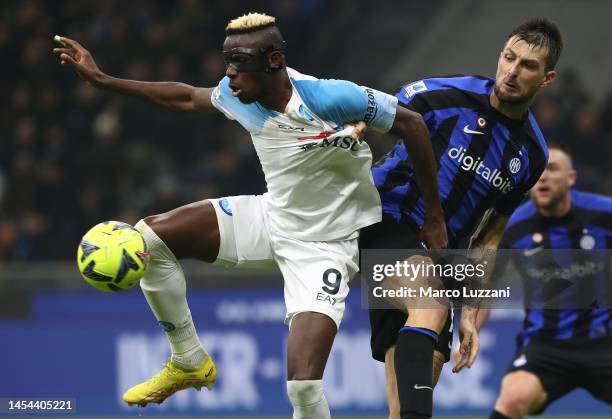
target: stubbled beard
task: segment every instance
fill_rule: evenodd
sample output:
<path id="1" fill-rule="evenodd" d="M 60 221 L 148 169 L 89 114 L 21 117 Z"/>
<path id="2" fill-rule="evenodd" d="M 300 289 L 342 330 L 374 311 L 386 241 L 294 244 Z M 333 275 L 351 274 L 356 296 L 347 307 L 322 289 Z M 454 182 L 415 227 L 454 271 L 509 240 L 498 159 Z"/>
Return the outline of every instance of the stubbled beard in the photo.
<path id="1" fill-rule="evenodd" d="M 551 195 L 548 201 L 544 205 L 541 201 L 536 203 L 538 207 L 548 210 L 552 210 L 553 209 L 561 203 L 562 203 L 565 196 L 565 192 L 562 190 L 558 191 L 558 192 Z"/>
<path id="2" fill-rule="evenodd" d="M 501 103 L 516 105 L 527 103 L 531 100 L 531 96 L 526 95 L 520 96 L 513 96 L 505 95 L 498 86 L 496 83 L 494 87 L 494 92 L 496 96 Z"/>

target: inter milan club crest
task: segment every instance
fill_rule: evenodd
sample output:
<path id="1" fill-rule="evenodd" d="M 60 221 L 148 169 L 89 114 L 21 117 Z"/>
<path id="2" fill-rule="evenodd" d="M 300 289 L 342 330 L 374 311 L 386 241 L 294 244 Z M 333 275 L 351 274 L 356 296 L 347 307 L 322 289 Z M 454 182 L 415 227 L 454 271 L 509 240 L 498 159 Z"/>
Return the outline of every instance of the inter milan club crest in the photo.
<path id="1" fill-rule="evenodd" d="M 540 244 L 543 242 L 544 238 L 543 234 L 539 232 L 536 232 L 532 234 L 532 240 L 534 244 Z"/>
<path id="2" fill-rule="evenodd" d="M 596 243 L 595 239 L 592 235 L 588 234 L 588 230 L 584 229 L 586 230 L 583 230 L 583 236 L 580 240 L 579 244 L 582 250 L 591 250 L 595 248 Z"/>
<path id="3" fill-rule="evenodd" d="M 511 174 L 515 174 L 519 172 L 521 168 L 521 161 L 519 158 L 515 157 L 514 158 L 510 160 L 508 168 Z"/>

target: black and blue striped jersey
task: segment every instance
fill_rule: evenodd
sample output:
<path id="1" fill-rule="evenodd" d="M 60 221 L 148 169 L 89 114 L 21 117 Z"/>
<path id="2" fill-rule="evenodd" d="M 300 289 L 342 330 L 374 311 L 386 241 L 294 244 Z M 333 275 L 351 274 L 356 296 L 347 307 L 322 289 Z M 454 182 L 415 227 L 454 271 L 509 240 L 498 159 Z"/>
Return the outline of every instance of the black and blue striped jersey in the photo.
<path id="1" fill-rule="evenodd" d="M 525 345 L 534 337 L 562 340 L 573 339 L 592 339 L 612 336 L 612 310 L 608 309 L 611 292 L 609 258 L 603 249 L 612 249 L 612 198 L 573 190 L 571 194 L 572 205 L 569 214 L 559 218 L 543 217 L 532 202 L 527 202 L 518 208 L 509 221 L 499 248 L 518 249 L 522 252 L 513 252 L 514 261 L 523 283 L 526 312 L 523 329 L 518 338 L 519 346 Z M 559 309 L 542 308 L 542 302 L 556 294 L 564 299 L 559 303 Z M 570 281 L 581 285 L 561 294 L 557 284 Z M 547 252 L 538 252 L 542 249 L 554 249 Z M 570 252 L 561 249 L 576 249 Z"/>
<path id="2" fill-rule="evenodd" d="M 446 219 L 450 246 L 454 245 L 473 231 L 487 209 L 493 207 L 499 212 L 510 215 L 523 200 L 526 192 L 535 184 L 547 164 L 548 152 L 543 136 L 531 112 L 520 120 L 513 120 L 500 113 L 490 105 L 489 98 L 494 87 L 494 80 L 476 76 L 456 76 L 426 79 L 403 86 L 396 95 L 401 105 L 422 115 L 428 128 L 437 162 L 439 191 Z M 375 164 L 372 170 L 373 177 L 380 194 L 383 212 L 401 223 L 408 223 L 420 229 L 424 221 L 424 203 L 404 144 L 401 139 L 391 151 Z"/>

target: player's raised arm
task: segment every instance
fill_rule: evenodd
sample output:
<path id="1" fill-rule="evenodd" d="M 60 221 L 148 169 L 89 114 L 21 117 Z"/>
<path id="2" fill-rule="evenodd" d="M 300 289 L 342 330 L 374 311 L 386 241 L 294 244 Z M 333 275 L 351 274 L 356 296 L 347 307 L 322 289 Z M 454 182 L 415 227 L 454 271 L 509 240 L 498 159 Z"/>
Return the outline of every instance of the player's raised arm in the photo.
<path id="1" fill-rule="evenodd" d="M 411 162 L 415 170 L 417 181 L 422 194 L 425 205 L 425 220 L 421 232 L 421 239 L 432 249 L 443 249 L 447 247 L 448 241 L 444 216 L 439 196 L 437 177 L 437 166 L 428 130 L 421 115 L 411 111 L 399 105 L 396 111 L 396 116 L 392 127 L 390 131 L 402 138 L 411 158 Z"/>
<path id="2" fill-rule="evenodd" d="M 179 82 L 145 82 L 122 79 L 110 76 L 100 70 L 90 52 L 76 41 L 65 37 L 55 36 L 54 40 L 61 44 L 62 48 L 54 48 L 53 52 L 59 56 L 62 65 L 69 65 L 86 81 L 95 87 L 139 98 L 175 111 L 186 112 L 194 112 L 211 111 L 215 109 L 211 102 L 212 88 L 199 88 Z"/>

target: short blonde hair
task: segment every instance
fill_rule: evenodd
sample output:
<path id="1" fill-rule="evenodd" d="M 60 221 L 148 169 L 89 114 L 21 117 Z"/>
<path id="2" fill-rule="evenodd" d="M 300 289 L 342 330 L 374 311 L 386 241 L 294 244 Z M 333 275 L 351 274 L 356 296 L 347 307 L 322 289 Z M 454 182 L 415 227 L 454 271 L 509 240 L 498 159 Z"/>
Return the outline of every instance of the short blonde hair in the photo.
<path id="1" fill-rule="evenodd" d="M 248 13 L 230 21 L 225 29 L 227 35 L 233 34 L 253 32 L 262 29 L 276 25 L 276 18 L 262 13 Z"/>

